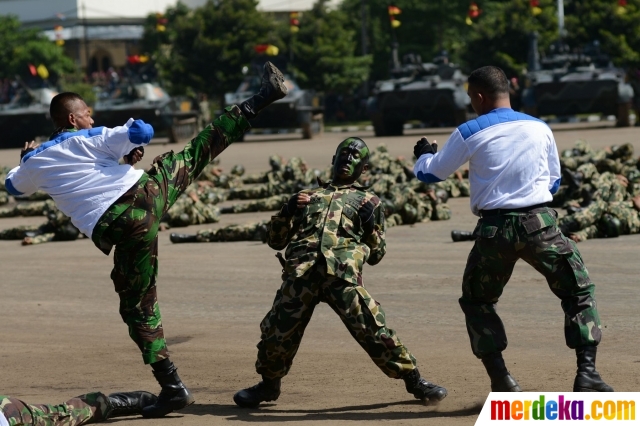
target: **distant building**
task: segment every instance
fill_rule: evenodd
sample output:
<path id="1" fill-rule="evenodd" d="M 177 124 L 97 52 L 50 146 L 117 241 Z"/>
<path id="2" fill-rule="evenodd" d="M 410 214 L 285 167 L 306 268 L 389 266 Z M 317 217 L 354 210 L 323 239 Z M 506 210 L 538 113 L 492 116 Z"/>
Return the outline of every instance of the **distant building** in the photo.
<path id="1" fill-rule="evenodd" d="M 178 0 L 0 0 L 0 15 L 17 15 L 25 27 L 42 29 L 52 41 L 59 40 L 64 41 L 64 49 L 70 57 L 75 58 L 78 64 L 89 72 L 106 71 L 111 67 L 121 67 L 125 65 L 129 56 L 140 54 L 138 43 L 142 36 L 144 19 L 151 13 L 162 12 L 168 7 L 177 4 Z M 267 12 L 285 13 L 292 11 L 310 10 L 315 0 L 261 0 L 257 9 Z M 207 0 L 180 0 L 186 5 L 193 8 L 205 4 Z"/>

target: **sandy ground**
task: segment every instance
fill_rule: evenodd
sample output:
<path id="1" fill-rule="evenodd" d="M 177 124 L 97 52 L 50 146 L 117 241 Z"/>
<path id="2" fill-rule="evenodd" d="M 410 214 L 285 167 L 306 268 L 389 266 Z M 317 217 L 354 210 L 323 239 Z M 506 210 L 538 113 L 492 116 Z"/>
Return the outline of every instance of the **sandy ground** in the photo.
<path id="1" fill-rule="evenodd" d="M 452 229 L 471 229 L 475 222 L 465 198 L 450 201 L 455 216 L 450 220 L 388 230 L 388 255 L 378 266 L 365 268 L 365 285 L 387 311 L 388 322 L 416 357 L 423 376 L 448 388 L 449 396 L 437 407 L 424 407 L 406 394 L 402 382 L 388 379 L 373 365 L 326 304 L 317 307 L 279 401 L 256 410 L 241 410 L 232 403 L 233 392 L 259 381 L 254 368 L 260 321 L 268 310 L 279 285 L 280 268 L 273 251 L 261 243 L 247 242 L 216 244 L 170 244 L 168 231 L 160 234 L 160 273 L 157 285 L 171 354 L 183 379 L 196 396 L 195 404 L 162 420 L 116 419 L 112 422 L 124 425 L 160 424 L 164 426 L 242 423 L 266 423 L 331 425 L 376 421 L 396 424 L 473 425 L 490 386 L 480 362 L 473 357 L 458 302 L 462 272 L 472 243 L 451 243 L 449 234 Z M 30 402 L 57 402 L 91 390 L 113 391 L 143 389 L 158 392 L 158 387 L 118 315 L 118 300 L 109 277 L 112 260 L 98 251 L 89 240 L 24 247 L 14 241 L 0 241 L 0 256 L 3 276 L 0 282 L 0 318 L 2 325 L 0 352 L 0 392 L 21 397 Z M 508 366 L 526 391 L 571 391 L 574 374 L 574 355 L 564 344 L 562 310 L 542 277 L 524 262 L 519 263 L 499 305 L 510 339 L 505 355 Z M 640 356 L 637 351 L 640 326 L 635 303 L 640 300 L 638 251 L 640 235 L 590 241 L 578 245 L 597 288 L 597 298 L 604 330 L 597 366 L 605 379 L 619 391 L 636 391 L 640 384 Z M 274 136 L 249 136 L 246 142 L 233 145 L 221 156 L 222 168 L 242 162 L 250 172 L 266 169 L 268 155 L 303 156 L 312 167 L 324 167 L 344 134 L 330 133 L 310 141 Z M 596 147 L 631 142 L 640 153 L 638 128 L 618 129 L 596 125 L 558 125 L 555 133 L 560 150 L 582 137 Z M 385 142 L 392 154 L 410 156 L 418 134 L 444 142 L 448 129 L 423 130 L 411 130 L 405 137 L 375 138 L 368 132 L 359 132 L 371 145 Z M 220 224 L 241 223 L 268 217 L 268 212 L 224 216 Z M 41 223 L 43 218 L 1 219 L 0 229 L 27 223 Z M 156 154 L 179 147 L 155 143 L 148 147 L 144 165 Z M 18 150 L 0 151 L 0 164 L 16 164 Z M 203 226 L 183 230 L 189 233 Z"/>

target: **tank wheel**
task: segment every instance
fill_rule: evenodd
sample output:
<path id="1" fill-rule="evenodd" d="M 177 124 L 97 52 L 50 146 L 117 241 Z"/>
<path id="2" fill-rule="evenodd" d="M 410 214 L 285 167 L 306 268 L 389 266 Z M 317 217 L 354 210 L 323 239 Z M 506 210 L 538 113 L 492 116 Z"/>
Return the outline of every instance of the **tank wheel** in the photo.
<path id="1" fill-rule="evenodd" d="M 389 136 L 402 136 L 403 134 L 404 127 L 404 123 L 401 121 L 385 121 L 384 124 L 385 127 Z"/>
<path id="2" fill-rule="evenodd" d="M 313 136 L 311 123 L 307 122 L 308 123 L 302 123 L 302 135 L 303 139 L 312 139 Z"/>
<path id="3" fill-rule="evenodd" d="M 455 125 L 458 126 L 468 121 L 467 109 L 457 109 L 455 113 Z"/>
<path id="4" fill-rule="evenodd" d="M 618 111 L 616 125 L 618 127 L 628 127 L 631 125 L 630 120 L 630 114 L 631 106 L 630 102 L 627 102 L 618 104 Z"/>

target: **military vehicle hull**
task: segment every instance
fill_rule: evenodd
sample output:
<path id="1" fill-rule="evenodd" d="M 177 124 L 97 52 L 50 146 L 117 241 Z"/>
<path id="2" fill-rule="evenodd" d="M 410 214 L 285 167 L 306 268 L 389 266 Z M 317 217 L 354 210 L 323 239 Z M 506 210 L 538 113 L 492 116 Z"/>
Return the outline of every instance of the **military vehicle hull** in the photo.
<path id="1" fill-rule="evenodd" d="M 285 97 L 275 102 L 258 114 L 256 118 L 249 121 L 253 129 L 301 129 L 303 138 L 310 139 L 316 134 L 322 132 L 323 126 L 323 118 L 322 113 L 324 109 L 319 98 L 313 91 L 300 89 L 290 77 L 286 76 L 285 83 L 289 91 Z M 225 94 L 225 106 L 240 104 L 258 91 L 260 79 L 254 76 L 247 77 L 236 92 Z"/>
<path id="2" fill-rule="evenodd" d="M 467 122 L 467 114 L 470 103 L 465 87 L 466 77 L 455 64 L 450 64 L 446 58 L 440 58 L 432 63 L 422 63 L 418 55 L 406 55 L 404 64 L 392 70 L 393 79 L 376 82 L 375 93 L 368 101 L 368 108 L 376 136 L 394 136 L 403 134 L 404 124 L 410 121 L 420 121 L 423 125 L 432 127 L 455 126 Z"/>
<path id="3" fill-rule="evenodd" d="M 405 90 L 381 92 L 376 96 L 373 107 L 372 122 L 376 136 L 383 136 L 402 135 L 405 122 L 418 120 L 429 126 L 454 126 L 464 123 L 467 119 L 467 106 L 460 92 L 454 89 L 435 89 L 413 90 L 409 87 Z"/>
<path id="4" fill-rule="evenodd" d="M 24 146 L 24 142 L 36 139 L 40 140 L 45 139 L 54 131 L 53 125 L 49 117 L 48 110 L 42 109 L 27 109 L 29 108 L 6 111 L 0 111 L 0 133 L 2 136 L 0 139 L 0 149 L 15 148 L 19 148 Z"/>
<path id="5" fill-rule="evenodd" d="M 149 83 L 134 85 L 136 95 L 134 100 L 121 97 L 113 97 L 99 100 L 94 107 L 93 116 L 95 122 L 101 126 L 114 127 L 123 125 L 131 118 L 142 120 L 153 126 L 156 137 L 167 137 L 171 143 L 183 142 L 190 139 L 196 135 L 199 127 L 198 123 L 199 111 L 190 110 L 190 102 L 186 108 L 182 108 L 159 87 Z"/>

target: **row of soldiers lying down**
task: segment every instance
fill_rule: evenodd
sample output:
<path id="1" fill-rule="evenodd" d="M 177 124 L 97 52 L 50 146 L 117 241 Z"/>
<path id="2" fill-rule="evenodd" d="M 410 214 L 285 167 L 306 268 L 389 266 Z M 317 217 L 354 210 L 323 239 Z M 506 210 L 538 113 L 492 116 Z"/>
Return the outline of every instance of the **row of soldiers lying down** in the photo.
<path id="1" fill-rule="evenodd" d="M 558 225 L 562 232 L 576 242 L 597 238 L 610 238 L 624 235 L 640 233 L 640 158 L 634 157 L 633 145 L 629 144 L 614 146 L 601 150 L 594 150 L 586 141 L 576 141 L 574 148 L 563 151 L 560 160 L 562 172 L 562 183 L 550 206 L 564 208 L 568 214 L 558 220 Z M 453 241 L 475 240 L 474 232 L 452 231 Z"/>
<path id="2" fill-rule="evenodd" d="M 640 232 L 640 161 L 636 158 L 631 143 L 594 151 L 586 141 L 577 141 L 574 148 L 561 152 L 562 184 L 551 206 L 565 208 L 568 214 L 558 222 L 564 233 L 577 242 L 595 238 L 608 238 Z M 210 165 L 203 174 L 166 214 L 163 221 L 165 229 L 192 225 L 218 222 L 221 214 L 278 210 L 289 198 L 291 194 L 316 185 L 316 179 L 321 179 L 329 172 L 310 169 L 302 159 L 295 157 L 285 162 L 281 157 L 274 155 L 269 158 L 270 171 L 246 175 L 242 166 L 236 164 L 227 175 L 215 164 Z M 432 220 L 448 220 L 452 215 L 446 200 L 450 197 L 469 196 L 469 182 L 459 171 L 443 182 L 428 185 L 413 178 L 412 164 L 401 157 L 392 159 L 384 145 L 379 145 L 371 155 L 371 172 L 363 177 L 362 185 L 368 185 L 384 201 L 388 227 L 405 225 Z M 22 240 L 24 245 L 55 241 L 68 241 L 83 237 L 67 217 L 58 211 L 52 201 L 35 194 L 30 199 L 39 201 L 21 202 L 10 208 L 0 208 L 0 217 L 29 216 L 47 216 L 48 220 L 41 225 L 21 226 L 0 231 L 0 239 Z M 267 220 L 244 224 L 235 224 L 217 229 L 200 230 L 196 235 L 171 234 L 171 242 L 265 241 L 267 233 Z M 474 239 L 473 233 L 454 231 L 454 241 Z M 227 200 L 251 200 L 220 208 L 218 204 Z M 8 202 L 8 196 L 0 189 L 0 202 Z M 5 181 L 0 176 L 0 186 Z"/>
<path id="3" fill-rule="evenodd" d="M 269 158 L 270 169 L 261 173 L 246 174 L 243 166 L 237 165 L 225 174 L 217 162 L 209 165 L 201 175 L 164 215 L 161 226 L 165 229 L 219 222 L 221 214 L 272 211 L 279 210 L 295 192 L 317 186 L 319 181 L 327 180 L 332 170 L 329 165 L 325 171 L 310 169 L 302 158 L 294 157 L 286 161 L 279 156 L 274 155 Z M 362 176 L 360 184 L 369 187 L 384 201 L 387 227 L 407 225 L 434 220 L 449 220 L 452 211 L 446 203 L 449 197 L 469 196 L 469 181 L 459 171 L 441 183 L 427 184 L 415 179 L 413 172 L 413 163 L 401 157 L 395 158 L 390 156 L 385 145 L 379 145 L 372 153 L 370 159 L 370 172 Z M 37 193 L 9 207 L 0 207 L 0 218 L 23 216 L 47 216 L 47 221 L 40 225 L 20 226 L 0 231 L 0 239 L 11 240 L 22 240 L 23 246 L 55 241 L 69 241 L 84 237 L 66 216 L 57 210 L 52 200 L 45 194 Z M 171 242 L 186 242 L 266 241 L 268 220 L 245 224 L 235 224 L 216 229 L 201 230 L 195 235 L 171 234 Z M 9 202 L 9 198 L 4 190 L 4 176 L 9 169 L 0 170 L 0 204 Z M 218 204 L 230 200 L 243 200 L 222 208 Z"/>

